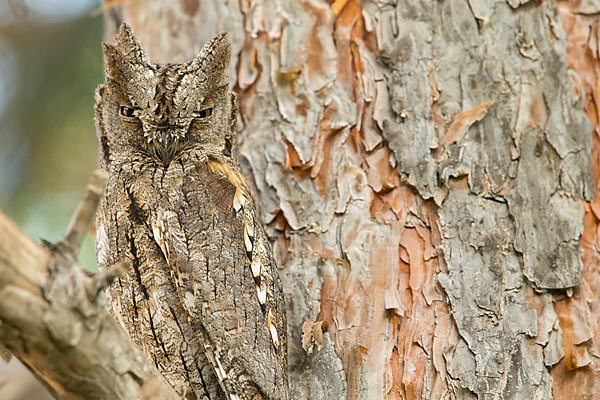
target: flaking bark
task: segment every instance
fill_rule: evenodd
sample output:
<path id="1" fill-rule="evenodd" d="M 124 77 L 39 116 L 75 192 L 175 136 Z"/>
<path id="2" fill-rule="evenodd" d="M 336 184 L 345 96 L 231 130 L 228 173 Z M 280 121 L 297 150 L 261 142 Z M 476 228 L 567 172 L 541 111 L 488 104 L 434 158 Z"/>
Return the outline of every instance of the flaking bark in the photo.
<path id="1" fill-rule="evenodd" d="M 421 1 L 404 2 L 337 0 L 224 2 L 191 0 L 174 3 L 151 1 L 121 5 L 121 16 L 132 23 L 156 59 L 189 58 L 204 39 L 217 31 L 228 30 L 232 37 L 242 120 L 241 162 L 250 176 L 282 270 L 288 309 L 291 397 L 300 399 L 463 398 L 551 398 L 555 388 L 550 371 L 570 350 L 592 338 L 589 334 L 566 338 L 569 311 L 585 316 L 577 329 L 589 326 L 588 307 L 566 299 L 579 297 L 585 266 L 580 256 L 579 241 L 584 231 L 584 211 L 595 192 L 590 159 L 592 130 L 578 73 L 569 66 L 565 33 L 554 2 Z M 331 327 L 322 340 L 301 329 L 324 321 Z M 302 342 L 323 346 L 307 355 Z M 166 35 L 166 26 L 186 26 L 177 32 Z M 590 372 L 588 380 L 598 381 L 598 373 Z M 586 368 L 584 356 L 574 368 Z"/>
<path id="2" fill-rule="evenodd" d="M 262 215 L 275 246 L 287 296 L 291 395 L 293 399 L 476 398 L 592 398 L 600 385 L 597 338 L 600 330 L 591 315 L 599 306 L 597 237 L 600 209 L 593 173 L 598 179 L 598 137 L 591 129 L 598 126 L 598 8 L 591 2 L 557 2 L 548 2 L 424 1 L 419 3 L 375 1 L 200 1 L 163 2 L 149 1 L 125 3 L 109 11 L 109 27 L 128 20 L 149 46 L 151 59 L 178 62 L 193 57 L 206 38 L 227 29 L 233 42 L 232 72 L 236 72 L 243 126 L 242 162 L 252 179 Z M 323 337 L 312 326 L 330 325 Z"/>

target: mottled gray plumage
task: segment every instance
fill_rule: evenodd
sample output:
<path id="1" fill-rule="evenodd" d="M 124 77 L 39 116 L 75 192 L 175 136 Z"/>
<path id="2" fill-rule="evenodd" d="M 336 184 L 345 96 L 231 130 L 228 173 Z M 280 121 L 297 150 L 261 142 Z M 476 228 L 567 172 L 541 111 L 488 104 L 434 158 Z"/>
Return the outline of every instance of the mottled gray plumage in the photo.
<path id="1" fill-rule="evenodd" d="M 179 65 L 155 65 L 150 63 L 129 27 L 123 24 L 113 44 L 104 44 L 107 83 L 97 89 L 96 119 L 102 165 L 110 174 L 107 191 L 98 211 L 96 242 L 100 270 L 128 258 L 134 264 L 128 274 L 112 284 L 108 292 L 112 312 L 131 337 L 149 356 L 175 389 L 186 399 L 286 399 L 288 394 L 285 308 L 281 285 L 268 241 L 256 213 L 246 180 L 239 171 L 236 159 L 236 125 L 237 111 L 235 95 L 228 91 L 229 79 L 226 73 L 231 48 L 224 33 L 207 43 L 195 60 Z"/>

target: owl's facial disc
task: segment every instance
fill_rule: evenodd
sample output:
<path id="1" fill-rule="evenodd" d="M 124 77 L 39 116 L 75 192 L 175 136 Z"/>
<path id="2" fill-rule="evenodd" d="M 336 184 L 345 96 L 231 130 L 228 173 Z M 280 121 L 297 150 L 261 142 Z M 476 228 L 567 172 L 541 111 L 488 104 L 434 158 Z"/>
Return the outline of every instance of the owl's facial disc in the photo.
<path id="1" fill-rule="evenodd" d="M 150 155 L 161 161 L 166 168 L 176 156 L 185 146 L 185 135 L 190 125 L 184 126 L 179 125 L 157 126 L 147 124 L 143 124 L 143 132 L 146 145 L 146 149 Z"/>
<path id="2" fill-rule="evenodd" d="M 124 24 L 114 43 L 104 43 L 107 89 L 101 92 L 102 102 L 99 109 L 110 123 L 120 120 L 114 136 L 106 135 L 103 157 L 107 161 L 118 152 L 134 151 L 148 157 L 148 161 L 167 166 L 187 150 L 206 156 L 221 155 L 231 156 L 232 146 L 230 130 L 236 117 L 237 107 L 231 101 L 227 71 L 231 50 L 225 33 L 218 35 L 206 44 L 198 55 L 191 61 L 181 64 L 152 64 L 141 48 L 130 28 Z"/>
<path id="3" fill-rule="evenodd" d="M 192 118 L 181 118 L 174 122 L 172 118 L 167 118 L 165 114 L 158 115 L 146 111 L 139 107 L 138 108 L 128 103 L 119 105 L 119 115 L 126 129 L 131 126 L 132 130 L 140 132 L 143 137 L 143 147 L 149 155 L 161 162 L 166 167 L 183 147 L 185 139 Z M 155 111 L 161 107 L 155 107 Z"/>
<path id="4" fill-rule="evenodd" d="M 171 162 L 184 147 L 181 140 L 178 140 L 166 134 L 162 140 L 154 140 L 149 143 L 147 148 L 150 154 L 157 159 L 162 162 L 163 166 L 167 168 Z"/>
<path id="5" fill-rule="evenodd" d="M 143 135 L 143 146 L 149 155 L 161 162 L 166 168 L 170 163 L 186 145 L 188 140 L 188 132 L 193 119 L 191 118 L 171 118 L 157 119 L 155 115 L 139 111 L 140 116 L 138 120 L 142 128 L 141 134 Z"/>
<path id="6" fill-rule="evenodd" d="M 134 118 L 141 122 L 145 145 L 146 149 L 150 155 L 160 160 L 165 167 L 184 149 L 189 142 L 190 138 L 189 132 L 191 124 L 195 124 L 196 128 L 208 127 L 211 123 L 213 118 L 213 107 L 204 107 L 198 111 L 192 113 L 188 116 L 175 118 L 171 117 L 165 120 L 157 119 L 156 114 L 144 114 L 141 110 L 122 106 L 121 109 L 121 115 L 125 114 L 125 118 L 130 119 Z"/>

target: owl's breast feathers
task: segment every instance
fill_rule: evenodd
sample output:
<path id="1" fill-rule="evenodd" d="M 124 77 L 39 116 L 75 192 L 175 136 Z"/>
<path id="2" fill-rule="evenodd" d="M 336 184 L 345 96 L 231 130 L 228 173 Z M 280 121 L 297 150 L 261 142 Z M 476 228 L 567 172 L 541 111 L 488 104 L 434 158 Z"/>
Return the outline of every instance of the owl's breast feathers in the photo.
<path id="1" fill-rule="evenodd" d="M 256 213 L 246 179 L 236 168 L 218 160 L 209 160 L 198 177 L 207 187 L 196 190 L 194 181 L 183 177 L 181 190 L 188 192 L 183 196 L 188 200 L 173 207 L 162 207 L 151 213 L 149 224 L 154 240 L 163 254 L 181 302 L 187 313 L 188 322 L 192 325 L 219 380 L 231 399 L 252 399 L 256 398 L 287 399 L 287 358 L 285 308 L 281 285 L 268 241 Z M 197 224 L 188 217 L 201 210 L 197 216 L 205 224 Z"/>

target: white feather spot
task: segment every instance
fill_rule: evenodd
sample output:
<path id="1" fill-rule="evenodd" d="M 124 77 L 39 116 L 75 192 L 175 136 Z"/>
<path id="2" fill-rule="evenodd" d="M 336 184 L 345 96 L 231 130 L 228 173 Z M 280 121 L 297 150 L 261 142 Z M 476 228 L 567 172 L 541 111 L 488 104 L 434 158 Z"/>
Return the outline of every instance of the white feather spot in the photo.
<path id="1" fill-rule="evenodd" d="M 274 324 L 271 324 L 270 327 L 270 331 L 273 343 L 277 349 L 279 347 L 279 343 L 277 330 Z"/>
<path id="2" fill-rule="evenodd" d="M 156 219 L 152 221 L 152 231 L 155 241 L 159 246 L 163 254 L 168 266 L 169 264 L 169 251 L 167 243 L 165 239 L 165 233 L 167 232 L 166 225 L 164 220 L 165 216 L 162 212 L 159 212 Z"/>
<path id="3" fill-rule="evenodd" d="M 260 255 L 256 255 L 252 260 L 251 264 L 251 268 L 252 272 L 254 278 L 258 278 L 261 274 L 262 264 Z"/>
<path id="4" fill-rule="evenodd" d="M 264 287 L 260 286 L 256 286 L 257 294 L 259 302 L 264 305 L 266 301 L 266 290 Z"/>
<path id="5" fill-rule="evenodd" d="M 218 356 L 215 356 L 215 358 L 218 368 L 215 369 L 215 371 L 219 380 L 219 381 L 223 381 L 226 377 L 227 379 L 227 375 L 223 368 L 219 358 Z"/>
<path id="6" fill-rule="evenodd" d="M 184 300 L 185 306 L 188 311 L 193 310 L 194 310 L 195 306 L 195 298 L 192 292 L 186 291 L 184 296 L 185 298 Z"/>
<path id="7" fill-rule="evenodd" d="M 254 227 L 253 220 L 248 219 L 245 224 L 245 229 L 247 229 L 248 233 L 248 234 L 250 237 L 254 237 Z"/>
<path id="8" fill-rule="evenodd" d="M 246 199 L 242 192 L 238 187 L 234 196 L 233 203 L 234 210 L 237 212 L 245 205 L 246 201 Z"/>
<path id="9" fill-rule="evenodd" d="M 268 315 L 267 322 L 274 346 L 277 348 L 279 347 L 279 343 L 278 334 L 277 330 L 274 324 L 272 323 L 274 318 L 272 313 L 270 309 Z"/>
<path id="10" fill-rule="evenodd" d="M 235 394 L 230 394 L 230 400 L 240 400 L 239 396 L 238 396 Z"/>
<path id="11" fill-rule="evenodd" d="M 238 196 L 236 195 L 235 194 L 233 201 L 233 206 L 235 211 L 238 212 L 241 208 L 242 207 L 238 200 Z"/>
<path id="12" fill-rule="evenodd" d="M 244 230 L 244 241 L 246 249 L 246 251 L 251 253 L 253 249 L 253 245 L 249 235 L 248 234 L 246 227 L 245 225 Z"/>

